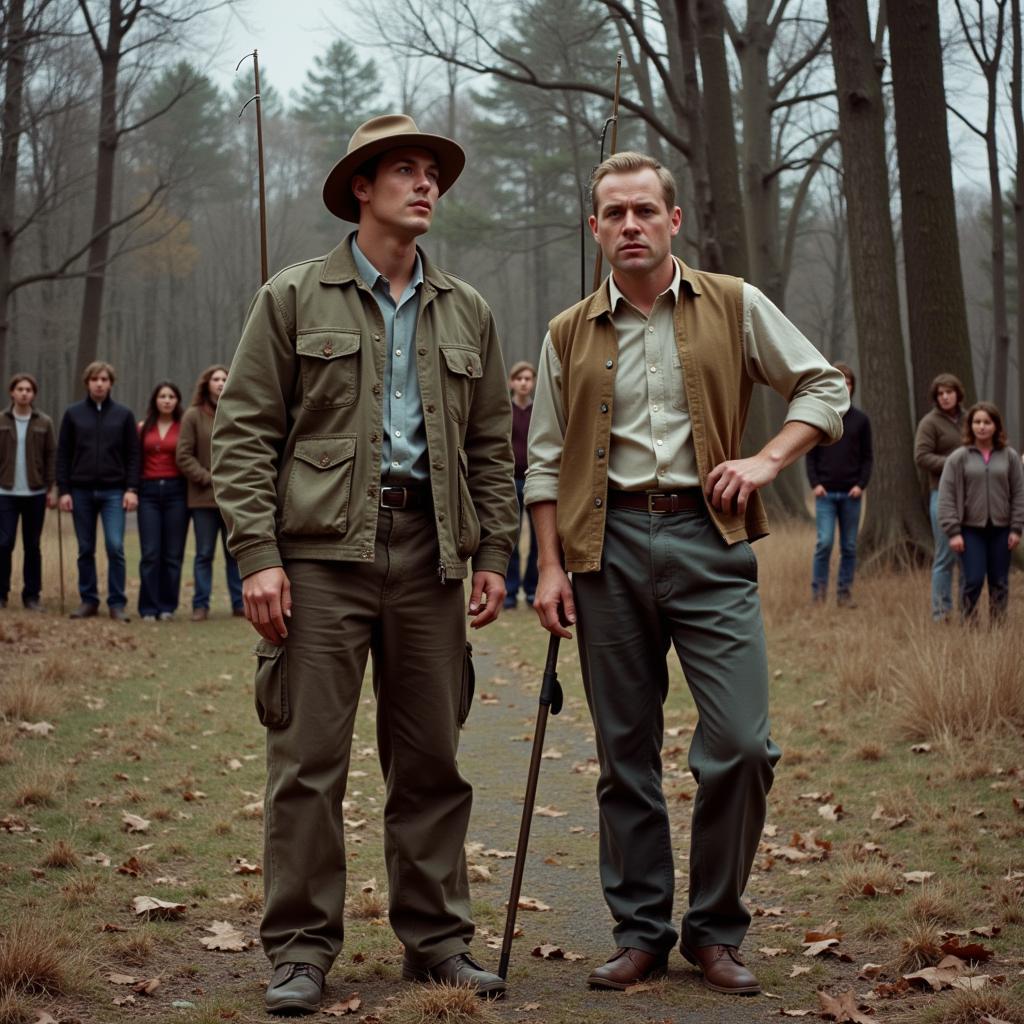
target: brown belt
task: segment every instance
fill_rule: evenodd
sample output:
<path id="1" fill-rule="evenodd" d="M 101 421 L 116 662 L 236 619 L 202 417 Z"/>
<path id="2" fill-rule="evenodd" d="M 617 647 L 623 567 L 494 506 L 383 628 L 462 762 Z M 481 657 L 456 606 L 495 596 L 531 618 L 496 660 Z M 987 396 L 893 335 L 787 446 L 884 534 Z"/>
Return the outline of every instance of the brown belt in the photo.
<path id="1" fill-rule="evenodd" d="M 702 492 L 698 486 L 672 492 L 648 492 L 613 490 L 608 490 L 608 503 L 611 508 L 622 508 L 647 512 L 651 514 L 666 514 L 678 512 L 703 510 L 706 506 Z"/>
<path id="2" fill-rule="evenodd" d="M 392 486 L 386 486 L 380 488 L 379 503 L 380 507 L 394 510 L 413 509 L 422 509 L 430 506 L 432 499 L 430 489 L 426 486 L 414 487 Z"/>

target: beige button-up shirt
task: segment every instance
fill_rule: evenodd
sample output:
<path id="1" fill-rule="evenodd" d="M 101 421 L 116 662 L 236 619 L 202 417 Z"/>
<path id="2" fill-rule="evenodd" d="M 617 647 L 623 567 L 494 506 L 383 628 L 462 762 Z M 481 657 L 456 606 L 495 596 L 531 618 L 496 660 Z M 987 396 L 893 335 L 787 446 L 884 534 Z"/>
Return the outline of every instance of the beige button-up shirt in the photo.
<path id="1" fill-rule="evenodd" d="M 611 277 L 609 288 L 618 345 L 618 365 L 615 377 L 608 473 L 610 489 L 667 491 L 700 485 L 691 432 L 691 424 L 673 323 L 674 304 L 680 300 L 681 272 L 677 261 L 673 279 L 646 316 L 628 301 Z M 829 433 L 839 403 L 845 408 L 846 395 L 837 395 L 829 366 L 805 336 L 756 287 L 743 283 L 743 336 L 745 369 L 754 381 L 771 386 L 784 377 L 799 376 L 801 382 L 794 395 L 784 395 L 790 403 L 786 419 L 804 422 Z M 548 333 L 543 342 L 529 440 L 529 462 L 524 495 L 526 504 L 557 499 L 559 471 L 566 421 L 562 400 L 561 365 Z"/>

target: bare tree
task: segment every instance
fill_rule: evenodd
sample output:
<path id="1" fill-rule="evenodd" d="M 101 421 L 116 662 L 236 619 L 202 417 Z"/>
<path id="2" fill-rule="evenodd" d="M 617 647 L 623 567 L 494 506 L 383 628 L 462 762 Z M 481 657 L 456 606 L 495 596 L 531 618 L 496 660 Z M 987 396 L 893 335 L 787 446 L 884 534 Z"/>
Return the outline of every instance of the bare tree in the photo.
<path id="1" fill-rule="evenodd" d="M 967 127 L 984 141 L 988 167 L 992 237 L 991 260 L 992 315 L 994 339 L 993 396 L 995 403 L 1005 415 L 1007 410 L 1010 338 L 1007 306 L 1004 210 L 998 146 L 997 116 L 1000 68 L 1003 53 L 1005 17 L 1008 0 L 993 0 L 994 16 L 986 11 L 985 0 L 975 0 L 976 14 L 973 20 L 966 15 L 962 0 L 954 0 L 960 24 L 968 47 L 986 82 L 986 109 L 985 128 L 981 128 L 954 107 L 949 108 Z"/>
<path id="2" fill-rule="evenodd" d="M 1021 0 L 1011 0 L 1012 52 L 1011 85 L 1011 99 L 1015 145 L 1015 189 L 1013 203 L 1015 229 L 1017 304 L 1016 314 L 1018 403 L 1017 408 L 1018 442 L 1020 450 L 1024 451 L 1024 78 L 1022 44 L 1022 19 Z"/>
<path id="3" fill-rule="evenodd" d="M 861 535 L 862 548 L 872 561 L 899 562 L 919 557 L 930 549 L 930 534 L 919 499 L 912 456 L 913 439 L 901 327 L 895 249 L 889 203 L 889 184 L 885 140 L 885 114 L 880 75 L 870 30 L 866 0 L 827 0 L 838 98 L 845 192 L 849 224 L 849 248 L 860 360 L 865 381 L 864 406 L 873 423 L 876 457 L 864 530 Z"/>

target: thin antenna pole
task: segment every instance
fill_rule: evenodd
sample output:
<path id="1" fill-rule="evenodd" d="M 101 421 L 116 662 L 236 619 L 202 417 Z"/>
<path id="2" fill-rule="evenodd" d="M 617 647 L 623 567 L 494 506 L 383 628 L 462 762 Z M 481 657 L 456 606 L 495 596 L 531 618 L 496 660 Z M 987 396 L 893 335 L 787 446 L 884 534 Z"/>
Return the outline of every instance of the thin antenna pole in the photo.
<path id="1" fill-rule="evenodd" d="M 621 71 L 623 56 L 620 51 L 616 57 L 615 80 L 614 87 L 612 116 L 605 122 L 605 132 L 611 125 L 611 151 L 610 156 L 615 154 L 617 147 L 618 119 L 620 92 Z M 593 292 L 600 288 L 602 273 L 602 253 L 600 247 L 598 246 L 595 262 L 593 282 Z M 604 131 L 602 137 L 602 163 L 605 158 L 603 150 Z"/>

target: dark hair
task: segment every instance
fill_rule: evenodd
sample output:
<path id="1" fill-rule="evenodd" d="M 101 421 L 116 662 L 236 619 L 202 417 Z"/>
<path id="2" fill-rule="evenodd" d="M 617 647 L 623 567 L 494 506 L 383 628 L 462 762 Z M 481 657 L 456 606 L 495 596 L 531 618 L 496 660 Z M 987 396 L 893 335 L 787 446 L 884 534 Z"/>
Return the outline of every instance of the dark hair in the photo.
<path id="1" fill-rule="evenodd" d="M 972 427 L 973 416 L 978 412 L 984 412 L 988 414 L 995 425 L 995 432 L 993 436 L 993 448 L 1002 449 L 1007 443 L 1007 436 L 1003 423 L 1002 417 L 997 407 L 989 402 L 982 401 L 974 404 L 967 411 L 964 418 L 962 437 L 963 444 L 969 446 L 976 443 Z"/>
<path id="2" fill-rule="evenodd" d="M 834 368 L 838 369 L 850 383 L 850 388 L 851 398 L 855 391 L 856 385 L 856 377 L 853 370 L 848 364 L 838 361 L 832 364 Z"/>
<path id="3" fill-rule="evenodd" d="M 9 381 L 8 390 L 9 395 L 19 383 L 26 382 L 30 384 L 33 390 L 35 398 L 38 394 L 38 384 L 36 379 L 32 374 L 25 372 L 20 372 L 13 375 Z"/>
<path id="4" fill-rule="evenodd" d="M 229 368 L 221 364 L 215 364 L 206 368 L 198 378 L 193 395 L 191 404 L 198 407 L 207 406 L 211 406 L 214 404 L 210 401 L 209 390 L 209 382 L 214 373 L 218 371 L 223 371 L 226 375 Z"/>
<path id="5" fill-rule="evenodd" d="M 90 380 L 106 372 L 113 386 L 116 380 L 114 368 L 110 363 L 103 361 L 92 361 L 85 369 L 82 376 L 82 382 L 87 388 Z"/>
<path id="6" fill-rule="evenodd" d="M 940 373 L 933 380 L 930 386 L 930 396 L 933 403 L 937 406 L 938 389 L 943 388 L 954 389 L 957 395 L 958 404 L 963 402 L 964 396 L 964 390 L 961 381 L 954 375 L 950 373 Z"/>
<path id="7" fill-rule="evenodd" d="M 146 411 L 141 430 L 143 436 L 157 421 L 159 414 L 156 404 L 157 398 L 161 390 L 167 388 L 173 391 L 177 400 L 172 416 L 175 421 L 179 421 L 182 416 L 182 396 L 180 390 L 176 384 L 168 380 L 163 380 L 156 384 L 147 403 Z"/>

